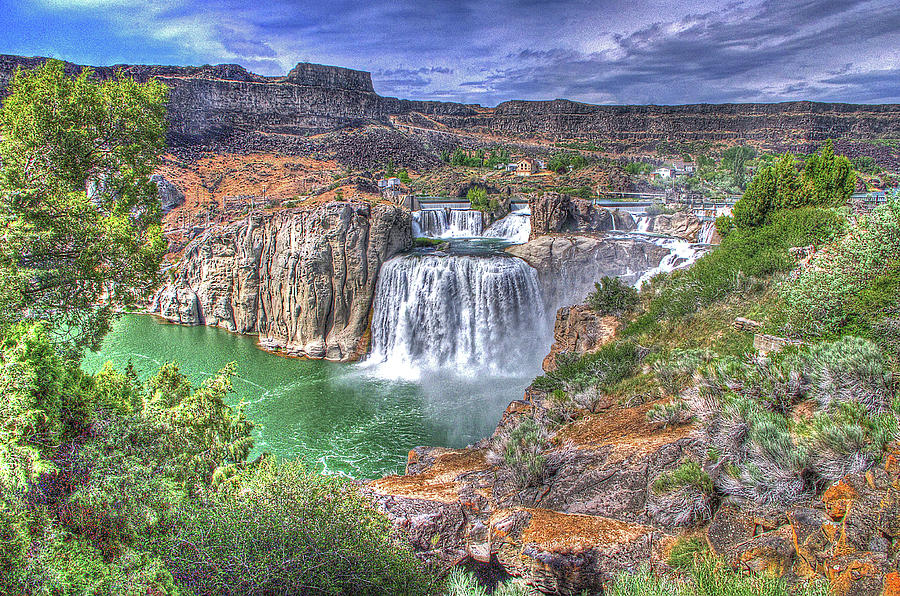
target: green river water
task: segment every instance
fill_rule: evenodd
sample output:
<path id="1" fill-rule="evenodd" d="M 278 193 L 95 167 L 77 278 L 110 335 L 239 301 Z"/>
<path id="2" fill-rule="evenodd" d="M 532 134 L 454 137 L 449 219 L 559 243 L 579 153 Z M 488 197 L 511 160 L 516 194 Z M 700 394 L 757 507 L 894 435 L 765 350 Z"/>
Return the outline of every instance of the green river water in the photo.
<path id="1" fill-rule="evenodd" d="M 267 451 L 282 457 L 302 457 L 327 472 L 344 474 L 357 478 L 372 478 L 403 471 L 408 451 L 418 445 L 463 447 L 491 434 L 508 402 L 522 397 L 524 389 L 538 371 L 516 378 L 488 379 L 462 379 L 452 375 L 431 375 L 419 382 L 392 381 L 374 377 L 365 366 L 280 357 L 257 349 L 254 337 L 236 335 L 218 328 L 171 325 L 148 315 L 124 315 L 103 341 L 100 352 L 87 354 L 82 368 L 94 373 L 108 360 L 122 368 L 130 361 L 145 379 L 167 361 L 174 361 L 196 385 L 232 361 L 237 363 L 232 404 L 244 400 L 247 417 L 254 422 L 255 453 Z"/>

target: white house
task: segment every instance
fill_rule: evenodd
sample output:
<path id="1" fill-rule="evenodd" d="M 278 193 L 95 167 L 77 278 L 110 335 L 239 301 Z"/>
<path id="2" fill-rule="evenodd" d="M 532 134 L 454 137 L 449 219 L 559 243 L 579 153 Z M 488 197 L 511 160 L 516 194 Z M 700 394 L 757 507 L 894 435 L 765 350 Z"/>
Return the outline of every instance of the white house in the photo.
<path id="1" fill-rule="evenodd" d="M 651 172 L 651 178 L 668 179 L 672 178 L 673 174 L 673 168 L 665 166 L 656 169 Z"/>

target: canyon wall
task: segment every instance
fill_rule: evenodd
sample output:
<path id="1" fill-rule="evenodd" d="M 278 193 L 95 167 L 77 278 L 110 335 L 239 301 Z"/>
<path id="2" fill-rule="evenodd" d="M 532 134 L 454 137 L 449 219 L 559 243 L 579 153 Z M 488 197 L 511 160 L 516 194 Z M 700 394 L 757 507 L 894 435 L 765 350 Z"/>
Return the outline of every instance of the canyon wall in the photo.
<path id="1" fill-rule="evenodd" d="M 402 124 L 407 136 L 450 135 L 480 133 L 515 138 L 582 138 L 615 140 L 634 145 L 668 140 L 755 141 L 779 147 L 802 149 L 826 139 L 900 138 L 900 105 L 864 105 L 804 102 L 769 104 L 710 104 L 671 106 L 599 106 L 563 100 L 543 101 L 509 101 L 492 108 L 444 102 L 404 100 L 377 95 L 368 72 L 319 65 L 300 63 L 284 77 L 267 77 L 254 74 L 237 65 L 188 67 L 147 65 L 121 65 L 96 68 L 95 77 L 110 78 L 119 70 L 141 82 L 155 77 L 170 87 L 170 144 L 175 147 L 216 144 L 221 148 L 235 150 L 265 150 L 293 147 L 311 135 L 351 127 Z M 0 55 L 0 93 L 2 97 L 17 66 L 34 67 L 45 59 Z M 66 71 L 75 74 L 83 67 L 66 62 Z"/>
<path id="2" fill-rule="evenodd" d="M 239 333 L 258 333 L 261 346 L 295 355 L 344 361 L 356 360 L 368 350 L 368 325 L 380 264 L 411 246 L 410 214 L 398 206 L 349 201 L 325 203 L 309 210 L 289 210 L 254 216 L 211 229 L 188 245 L 171 281 L 152 298 L 149 310 L 177 323 L 218 326 Z"/>

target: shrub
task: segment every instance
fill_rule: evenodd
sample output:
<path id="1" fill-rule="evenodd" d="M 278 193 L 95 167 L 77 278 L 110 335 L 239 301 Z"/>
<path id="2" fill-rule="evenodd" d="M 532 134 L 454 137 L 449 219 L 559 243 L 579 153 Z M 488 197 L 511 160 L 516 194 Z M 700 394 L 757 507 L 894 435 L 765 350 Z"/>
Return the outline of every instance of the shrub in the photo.
<path id="1" fill-rule="evenodd" d="M 587 296 L 587 303 L 591 309 L 601 315 L 619 316 L 635 308 L 639 303 L 638 292 L 634 287 L 624 283 L 617 277 L 604 276 L 599 283 L 595 283 L 595 290 Z"/>
<path id="2" fill-rule="evenodd" d="M 589 388 L 604 390 L 632 375 L 644 354 L 632 342 L 615 342 L 606 344 L 597 351 L 580 356 L 568 354 L 558 359 L 558 368 L 535 379 L 532 386 L 538 390 L 551 392 L 557 389 L 564 389 L 570 392 L 577 393 Z"/>
<path id="3" fill-rule="evenodd" d="M 653 365 L 653 369 L 662 388 L 670 394 L 675 394 L 680 390 L 682 382 L 693 375 L 699 366 L 705 362 L 712 360 L 713 354 L 707 350 L 691 349 L 692 350 L 675 349 L 670 354 L 656 360 Z"/>
<path id="4" fill-rule="evenodd" d="M 470 203 L 471 208 L 480 211 L 491 212 L 495 211 L 499 208 L 499 204 L 497 200 L 493 198 L 489 198 L 487 192 L 484 188 L 476 187 L 474 188 L 470 188 L 467 194 L 467 199 Z"/>
<path id="5" fill-rule="evenodd" d="M 375 511 L 352 484 L 335 477 L 327 477 L 309 470 L 300 462 L 277 462 L 267 457 L 258 469 L 242 473 L 240 489 L 216 497 L 209 502 L 187 502 L 177 509 L 173 532 L 154 540 L 156 554 L 166 561 L 181 586 L 192 593 L 276 593 L 419 594 L 428 592 L 429 581 L 422 573 L 409 546 L 392 537 L 392 527 L 387 518 Z"/>
<path id="6" fill-rule="evenodd" d="M 547 462 L 543 453 L 547 446 L 547 433 L 536 421 L 530 418 L 525 418 L 509 431 L 503 430 L 495 440 L 491 451 L 502 460 L 502 465 L 512 472 L 519 485 L 524 487 L 541 485 L 545 475 Z"/>
<path id="7" fill-rule="evenodd" d="M 688 486 L 697 488 L 701 492 L 712 495 L 714 491 L 712 482 L 709 476 L 696 462 L 689 461 L 682 464 L 676 469 L 662 473 L 655 480 L 653 484 L 653 491 L 658 494 L 666 493 L 684 487 Z"/>
<path id="8" fill-rule="evenodd" d="M 889 361 L 877 346 L 870 341 L 855 337 L 846 337 L 838 341 L 816 344 L 811 348 L 807 357 L 807 364 L 812 385 L 812 393 L 823 409 L 829 409 L 836 405 L 854 402 L 861 404 L 869 413 L 884 413 L 890 409 L 895 399 L 896 388 Z"/>
<path id="9" fill-rule="evenodd" d="M 480 584 L 473 573 L 460 567 L 455 567 L 450 570 L 444 588 L 446 596 L 488 596 L 488 591 Z M 498 583 L 491 594 L 495 596 L 525 596 L 529 593 L 527 587 L 519 581 L 513 579 Z"/>
<path id="10" fill-rule="evenodd" d="M 781 292 L 787 306 L 789 331 L 805 338 L 832 338 L 847 334 L 863 335 L 875 339 L 879 337 L 872 331 L 881 321 L 896 317 L 899 308 L 898 295 L 900 288 L 900 262 L 897 257 L 900 252 L 900 200 L 895 199 L 875 209 L 869 217 L 863 220 L 837 244 L 819 252 L 795 282 L 783 285 Z"/>
<path id="11" fill-rule="evenodd" d="M 658 404 L 650 408 L 647 413 L 648 422 L 661 423 L 663 427 L 675 426 L 689 422 L 694 417 L 686 403 L 682 400 L 676 400 L 676 401 L 664 404 Z"/>

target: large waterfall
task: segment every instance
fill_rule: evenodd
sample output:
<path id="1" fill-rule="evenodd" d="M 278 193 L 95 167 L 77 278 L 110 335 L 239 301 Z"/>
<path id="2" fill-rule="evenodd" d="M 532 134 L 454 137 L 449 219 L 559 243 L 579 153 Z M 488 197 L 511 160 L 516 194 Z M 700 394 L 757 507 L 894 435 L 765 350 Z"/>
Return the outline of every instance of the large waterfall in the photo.
<path id="1" fill-rule="evenodd" d="M 372 323 L 372 351 L 367 361 L 389 377 L 415 378 L 424 370 L 441 370 L 462 376 L 491 375 L 520 375 L 522 371 L 537 366 L 548 347 L 549 332 L 536 272 L 521 259 L 503 256 L 484 257 L 464 256 L 403 255 L 383 264 L 377 285 Z"/>
<path id="2" fill-rule="evenodd" d="M 484 233 L 484 237 L 503 238 L 519 244 L 527 242 L 529 238 L 531 229 L 530 214 L 527 210 L 512 211 L 506 216 L 492 224 Z"/>
<path id="3" fill-rule="evenodd" d="M 480 211 L 469 209 L 450 209 L 449 227 L 447 235 L 451 237 L 474 237 L 481 236 L 483 231 L 483 216 Z"/>

